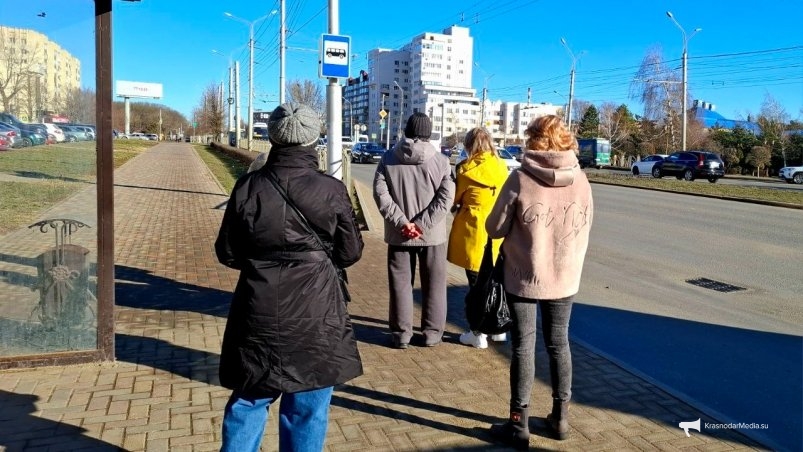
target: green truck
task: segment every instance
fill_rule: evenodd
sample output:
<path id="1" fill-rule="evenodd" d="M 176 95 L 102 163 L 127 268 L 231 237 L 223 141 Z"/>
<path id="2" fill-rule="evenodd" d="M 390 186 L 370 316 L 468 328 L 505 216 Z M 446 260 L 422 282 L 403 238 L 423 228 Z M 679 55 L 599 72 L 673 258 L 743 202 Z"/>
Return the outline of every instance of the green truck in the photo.
<path id="1" fill-rule="evenodd" d="M 610 165 L 611 144 L 609 140 L 600 138 L 592 138 L 588 139 L 578 139 L 579 154 L 578 158 L 581 168 L 590 167 L 588 166 L 600 168 Z"/>

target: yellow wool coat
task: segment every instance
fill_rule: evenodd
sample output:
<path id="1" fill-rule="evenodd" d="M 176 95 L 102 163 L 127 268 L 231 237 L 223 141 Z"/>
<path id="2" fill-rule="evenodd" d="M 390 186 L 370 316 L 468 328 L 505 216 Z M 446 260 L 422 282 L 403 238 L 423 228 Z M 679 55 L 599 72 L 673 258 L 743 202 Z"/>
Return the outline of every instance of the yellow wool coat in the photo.
<path id="1" fill-rule="evenodd" d="M 456 188 L 454 205 L 459 207 L 454 216 L 449 238 L 447 257 L 449 262 L 471 271 L 478 271 L 480 266 L 488 236 L 485 226 L 486 219 L 492 208 L 508 175 L 507 167 L 503 160 L 489 152 L 483 152 L 462 163 L 456 170 Z M 497 256 L 502 240 L 494 240 L 494 260 Z"/>

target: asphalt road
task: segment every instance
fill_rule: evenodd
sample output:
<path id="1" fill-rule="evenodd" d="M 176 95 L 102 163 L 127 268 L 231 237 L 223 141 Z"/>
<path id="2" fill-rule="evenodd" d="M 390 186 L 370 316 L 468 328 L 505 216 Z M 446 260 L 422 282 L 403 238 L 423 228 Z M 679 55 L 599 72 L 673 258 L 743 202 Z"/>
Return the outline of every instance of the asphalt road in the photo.
<path id="1" fill-rule="evenodd" d="M 693 404 L 722 422 L 767 424 L 767 429 L 745 429 L 741 431 L 778 450 L 802 450 L 803 400 L 801 393 L 803 382 L 803 212 L 799 210 L 668 193 L 594 184 L 595 214 L 590 244 L 571 327 L 572 337 Z M 687 283 L 701 277 L 740 288 L 732 292 L 723 292 Z M 359 180 L 370 185 L 376 165 L 352 165 L 354 176 Z M 695 420 L 678 417 L 678 422 Z"/>

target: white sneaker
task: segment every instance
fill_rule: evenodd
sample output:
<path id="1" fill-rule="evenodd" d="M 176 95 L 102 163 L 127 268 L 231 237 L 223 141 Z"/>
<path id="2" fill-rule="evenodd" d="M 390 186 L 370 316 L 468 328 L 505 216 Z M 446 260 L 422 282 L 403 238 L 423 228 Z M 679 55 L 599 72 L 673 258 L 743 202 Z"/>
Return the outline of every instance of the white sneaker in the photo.
<path id="1" fill-rule="evenodd" d="M 490 338 L 492 341 L 499 342 L 505 342 L 507 339 L 507 334 L 505 333 L 500 333 L 502 334 L 498 334 L 490 336 Z"/>
<path id="2" fill-rule="evenodd" d="M 468 332 L 461 334 L 459 338 L 460 343 L 481 349 L 486 349 L 488 346 L 487 340 L 487 336 L 481 333 L 476 336 L 473 331 L 468 331 Z"/>

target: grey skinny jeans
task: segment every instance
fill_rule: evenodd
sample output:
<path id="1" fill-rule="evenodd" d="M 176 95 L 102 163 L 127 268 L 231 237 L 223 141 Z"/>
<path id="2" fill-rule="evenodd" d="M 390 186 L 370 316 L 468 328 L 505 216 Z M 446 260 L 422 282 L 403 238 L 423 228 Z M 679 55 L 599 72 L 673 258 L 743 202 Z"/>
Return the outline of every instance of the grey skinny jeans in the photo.
<path id="1" fill-rule="evenodd" d="M 550 375 L 553 399 L 567 403 L 571 399 L 572 369 L 571 352 L 568 337 L 568 330 L 573 296 L 555 300 L 538 300 L 520 297 L 507 293 L 507 298 L 513 318 L 513 325 L 511 330 L 512 354 L 510 373 L 511 396 L 510 408 L 528 407 L 535 376 L 535 354 L 537 311 L 540 305 L 543 336 L 549 359 Z"/>

